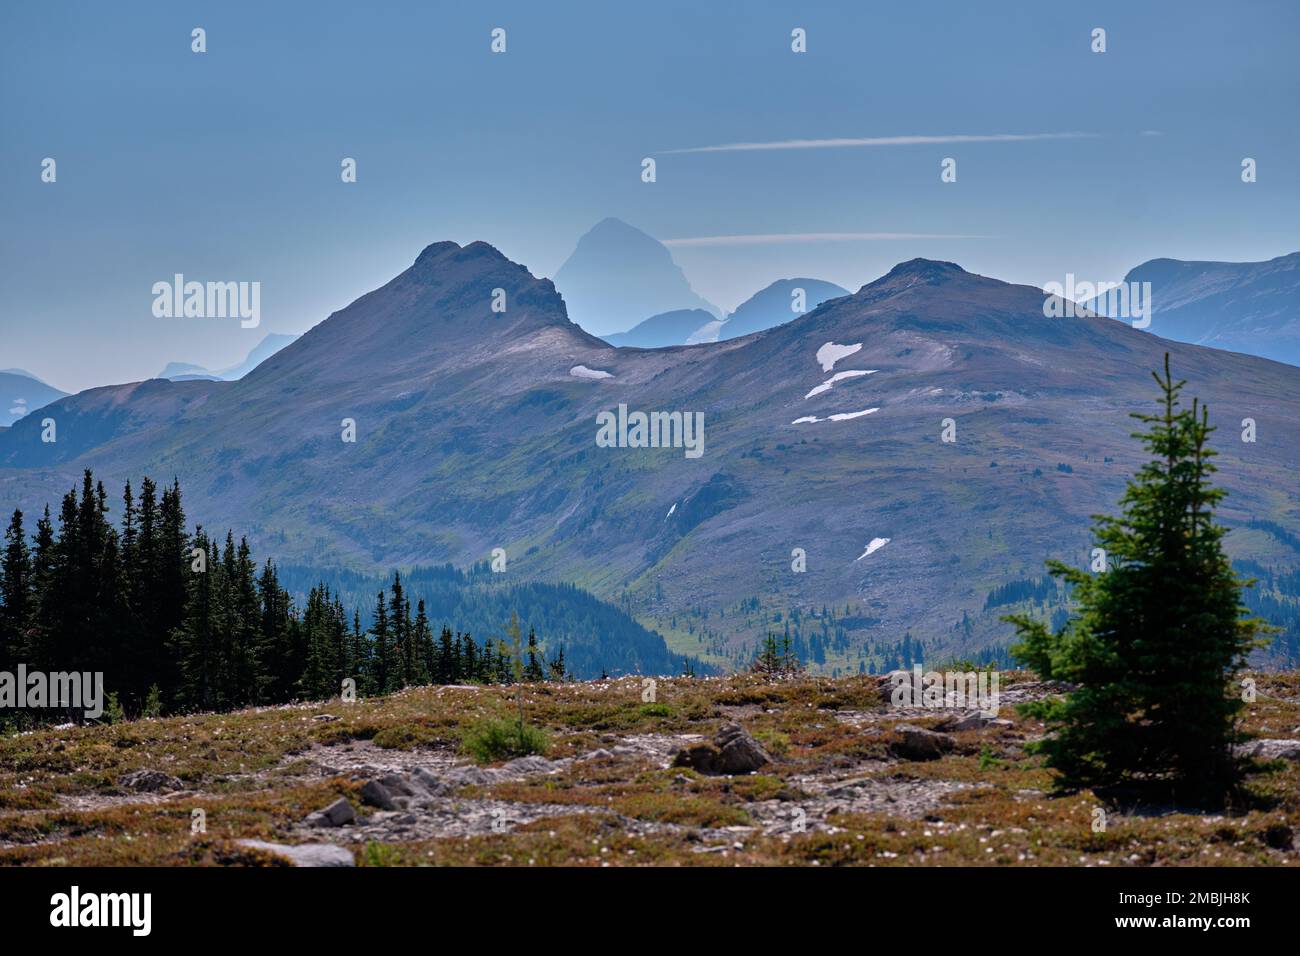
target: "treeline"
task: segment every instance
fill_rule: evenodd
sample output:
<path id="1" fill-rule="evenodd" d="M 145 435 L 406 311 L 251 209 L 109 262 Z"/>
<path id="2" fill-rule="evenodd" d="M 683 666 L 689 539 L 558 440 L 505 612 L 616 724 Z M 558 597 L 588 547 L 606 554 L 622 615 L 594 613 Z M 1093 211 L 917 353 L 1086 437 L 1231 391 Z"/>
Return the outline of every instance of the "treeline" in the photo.
<path id="1" fill-rule="evenodd" d="M 423 599 L 413 604 L 399 574 L 376 594 L 371 622 L 363 628 L 360 615 L 323 584 L 312 587 L 300 611 L 271 561 L 256 564 L 245 539 L 210 537 L 201 526 L 187 534 L 179 484 L 161 488 L 145 477 L 137 497 L 128 481 L 123 491 L 120 529 L 108 521 L 110 506 L 104 486 L 86 469 L 81 486 L 66 493 L 55 520 L 47 506 L 29 536 L 22 511 L 14 511 L 6 531 L 0 570 L 0 670 L 12 673 L 21 662 L 32 672 L 103 672 L 106 688 L 127 715 L 226 709 L 337 695 L 345 678 L 354 680 L 359 695 L 378 694 L 421 683 L 496 682 L 567 677 L 562 646 L 548 662 L 531 631 L 526 645 L 519 639 L 517 618 L 512 621 L 515 648 L 443 628 L 435 639 Z"/>
<path id="2" fill-rule="evenodd" d="M 513 613 L 544 636 L 546 653 L 559 653 L 556 645 L 562 635 L 566 669 L 578 679 L 595 679 L 606 673 L 681 674 L 689 670 L 702 675 L 713 671 L 700 661 L 670 651 L 660 633 L 648 629 L 618 607 L 568 583 L 517 580 L 515 575 L 492 572 L 485 562 L 462 571 L 449 565 L 413 567 L 401 576 L 406 591 L 415 592 L 424 600 L 428 618 L 435 622 L 451 622 L 459 629 L 472 634 L 496 634 Z M 361 628 L 368 631 L 375 623 L 375 593 L 391 584 L 391 579 L 346 570 L 285 564 L 277 567 L 280 585 L 304 602 L 310 589 L 324 581 L 345 606 L 361 609 Z"/>
<path id="3" fill-rule="evenodd" d="M 996 607 L 1028 602 L 1041 603 L 1058 596 L 1059 588 L 1056 580 L 1047 575 L 1037 578 L 1013 580 L 993 588 L 986 596 L 984 607 L 986 611 Z"/>
<path id="4" fill-rule="evenodd" d="M 1264 619 L 1279 629 L 1268 647 L 1256 649 L 1251 656 L 1252 664 L 1293 669 L 1300 665 L 1300 572 L 1293 570 L 1277 570 L 1249 560 L 1233 561 L 1234 570 L 1244 578 L 1257 580 L 1255 587 L 1243 590 L 1242 603 L 1254 614 Z"/>

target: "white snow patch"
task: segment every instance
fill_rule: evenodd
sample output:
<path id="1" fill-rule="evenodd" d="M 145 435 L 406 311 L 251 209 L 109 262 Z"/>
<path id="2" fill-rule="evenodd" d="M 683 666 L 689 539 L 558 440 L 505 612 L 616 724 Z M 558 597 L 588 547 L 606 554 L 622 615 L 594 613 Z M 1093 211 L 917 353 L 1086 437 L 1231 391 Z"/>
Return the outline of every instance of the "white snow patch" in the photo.
<path id="1" fill-rule="evenodd" d="M 801 417 L 793 421 L 792 424 L 809 423 L 814 423 L 824 421 L 839 421 L 848 420 L 865 416 L 879 411 L 878 406 L 864 410 L 855 412 L 834 414 L 824 419 L 813 416 L 807 416 Z"/>
<path id="2" fill-rule="evenodd" d="M 674 502 L 667 514 L 665 521 L 669 517 L 675 512 L 676 508 L 676 503 Z"/>
<path id="3" fill-rule="evenodd" d="M 588 379 L 601 379 L 613 377 L 610 372 L 588 368 L 584 365 L 579 364 L 571 368 L 569 372 L 571 376 Z"/>
<path id="4" fill-rule="evenodd" d="M 855 561 L 859 561 L 878 550 L 890 542 L 891 538 L 882 538 L 878 537 L 872 539 L 867 546 L 865 552 Z"/>
<path id="5" fill-rule="evenodd" d="M 821 364 L 823 371 L 828 372 L 832 370 L 836 362 L 858 352 L 862 347 L 861 343 L 850 345 L 840 345 L 832 342 L 828 342 L 819 348 L 816 354 L 816 360 Z"/>
<path id="6" fill-rule="evenodd" d="M 831 389 L 836 382 L 841 380 L 873 374 L 879 370 L 846 370 L 835 374 L 821 384 L 815 387 L 805 395 L 805 399 L 808 399 Z"/>
<path id="7" fill-rule="evenodd" d="M 879 411 L 879 407 L 874 407 L 869 409 L 848 413 L 840 413 L 829 416 L 829 421 L 840 421 L 852 419 L 865 416 Z"/>

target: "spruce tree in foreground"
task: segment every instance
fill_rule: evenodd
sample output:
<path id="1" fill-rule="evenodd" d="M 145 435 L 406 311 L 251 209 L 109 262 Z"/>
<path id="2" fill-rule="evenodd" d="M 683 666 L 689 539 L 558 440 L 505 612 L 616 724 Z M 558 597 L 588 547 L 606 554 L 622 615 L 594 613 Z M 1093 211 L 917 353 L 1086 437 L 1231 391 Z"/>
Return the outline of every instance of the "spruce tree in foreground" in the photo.
<path id="1" fill-rule="evenodd" d="M 1226 492 L 1211 485 L 1208 412 L 1194 399 L 1190 410 L 1179 402 L 1184 382 L 1172 380 L 1166 354 L 1164 374 L 1152 373 L 1162 392 L 1157 414 L 1133 414 L 1147 429 L 1136 434 L 1152 457 L 1127 484 L 1119 517 L 1095 516 L 1094 534 L 1109 567 L 1096 575 L 1052 560 L 1050 572 L 1070 583 L 1079 610 L 1057 633 L 1026 615 L 1009 615 L 1021 639 L 1011 652 L 1043 677 L 1081 685 L 1063 699 L 1042 701 L 1030 709 L 1054 731 L 1041 746 L 1066 787 L 1130 787 L 1168 799 L 1216 802 L 1233 793 L 1242 769 L 1233 751 L 1242 701 L 1233 677 L 1270 627 L 1246 614 L 1240 589 L 1254 583 L 1237 578 L 1221 545 L 1227 529 L 1215 523 L 1214 509 Z"/>

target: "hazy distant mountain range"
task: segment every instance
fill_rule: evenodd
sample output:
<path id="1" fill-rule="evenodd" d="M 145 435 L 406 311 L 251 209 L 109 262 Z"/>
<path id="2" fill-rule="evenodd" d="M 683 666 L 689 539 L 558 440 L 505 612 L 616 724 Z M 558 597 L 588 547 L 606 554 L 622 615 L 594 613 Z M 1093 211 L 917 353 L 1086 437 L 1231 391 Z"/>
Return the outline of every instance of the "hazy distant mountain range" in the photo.
<path id="1" fill-rule="evenodd" d="M 782 279 L 772 283 L 737 307 L 720 327 L 718 338 L 725 340 L 765 330 L 792 320 L 804 312 L 811 311 L 829 299 L 847 295 L 850 291 L 833 283 L 809 278 Z M 796 292 L 802 298 L 802 308 L 796 312 Z"/>
<path id="2" fill-rule="evenodd" d="M 31 412 L 51 402 L 68 394 L 42 381 L 32 374 L 21 369 L 0 369 L 0 426 L 7 426 Z"/>
<path id="3" fill-rule="evenodd" d="M 1044 557 L 1087 560 L 1089 515 L 1110 510 L 1141 456 L 1128 414 L 1152 408 L 1152 370 L 1166 352 L 1220 427 L 1216 439 L 1233 555 L 1282 572 L 1300 565 L 1300 489 L 1293 477 L 1300 450 L 1300 368 L 1167 340 L 1108 319 L 1046 319 L 1041 290 L 971 274 L 951 263 L 912 259 L 863 287 L 759 334 L 689 348 L 617 349 L 573 324 L 555 287 L 487 245 L 440 242 L 427 247 L 408 270 L 334 314 L 235 382 L 149 382 L 93 389 L 54 402 L 59 442 L 41 443 L 39 423 L 30 417 L 0 435 L 0 505 L 30 508 L 54 500 L 90 465 L 110 484 L 145 473 L 182 480 L 192 521 L 247 531 L 257 553 L 311 566 L 344 565 L 363 571 L 447 561 L 463 566 L 504 548 L 510 580 L 573 582 L 613 601 L 667 635 L 674 649 L 715 659 L 790 621 L 790 608 L 838 607 L 849 638 L 827 660 L 850 669 L 860 642 L 915 636 L 938 648 L 974 650 L 1007 637 L 989 593 L 1006 582 L 1040 576 Z M 596 415 L 619 408 L 703 414 L 703 455 L 690 458 L 682 448 L 598 447 Z M 1238 440 L 1244 418 L 1256 422 L 1257 442 Z M 507 291 L 507 312 L 490 310 L 495 288 Z M 344 419 L 355 421 L 356 443 L 341 441 Z M 801 551 L 807 571 L 791 569 Z M 947 423 L 957 440 L 940 440 Z"/>
<path id="4" fill-rule="evenodd" d="M 1263 262 L 1206 262 L 1154 259 L 1137 266 L 1126 275 L 1124 282 L 1150 282 L 1153 313 L 1150 331 L 1166 338 L 1270 358 L 1300 366 L 1300 251 Z M 1102 314 L 1114 314 L 1098 301 L 1091 305 Z"/>
<path id="5" fill-rule="evenodd" d="M 564 298 L 567 314 L 577 324 L 615 346 L 652 348 L 709 342 L 738 337 L 781 324 L 831 298 L 848 294 L 848 289 L 818 279 L 780 279 L 757 292 L 728 315 L 696 296 L 668 249 L 654 238 L 620 220 L 608 217 L 580 238 L 577 249 L 556 275 L 555 285 Z M 672 307 L 657 312 L 651 307 L 657 303 L 672 303 Z M 799 302 L 792 295 L 801 289 Z"/>
<path id="6" fill-rule="evenodd" d="M 156 377 L 173 381 L 201 380 L 232 381 L 241 378 L 263 361 L 298 338 L 295 334 L 272 333 L 264 337 L 254 349 L 250 351 L 243 361 L 232 367 L 218 371 L 211 371 L 201 366 L 189 363 L 171 362 Z"/>
<path id="7" fill-rule="evenodd" d="M 765 330 L 792 320 L 804 312 L 810 311 L 828 299 L 849 294 L 847 290 L 832 283 L 814 279 L 796 278 L 775 281 L 747 300 L 721 321 L 710 313 L 699 309 L 677 310 L 650 317 L 626 332 L 602 336 L 604 340 L 615 346 L 661 347 L 719 341 Z M 794 306 L 802 304 L 800 311 L 795 311 Z"/>
<path id="8" fill-rule="evenodd" d="M 645 233 L 617 219 L 606 218 L 581 238 L 575 251 L 554 279 L 573 321 L 614 345 L 647 348 L 731 339 L 771 328 L 794 319 L 791 292 L 802 287 L 807 311 L 829 299 L 847 295 L 849 291 L 833 283 L 807 278 L 776 280 L 727 315 L 698 297 L 666 247 Z M 1150 282 L 1154 314 L 1149 331 L 1169 339 L 1255 355 L 1300 366 L 1300 255 L 1299 251 L 1264 262 L 1200 262 L 1156 258 L 1133 268 L 1125 277 L 1124 282 Z M 1102 299 L 1083 303 L 1103 316 L 1116 314 Z"/>
<path id="9" fill-rule="evenodd" d="M 563 296 L 569 317 L 586 331 L 599 335 L 624 332 L 651 316 L 683 309 L 701 309 L 719 318 L 722 311 L 696 294 L 666 248 L 654 238 L 618 219 L 605 218 L 579 239 L 576 249 L 555 275 L 554 284 Z"/>
<path id="10" fill-rule="evenodd" d="M 699 309 L 682 309 L 659 314 L 646 319 L 625 332 L 601 336 L 605 341 L 612 345 L 623 347 L 653 348 L 687 344 L 695 334 L 718 321 L 712 313 Z"/>

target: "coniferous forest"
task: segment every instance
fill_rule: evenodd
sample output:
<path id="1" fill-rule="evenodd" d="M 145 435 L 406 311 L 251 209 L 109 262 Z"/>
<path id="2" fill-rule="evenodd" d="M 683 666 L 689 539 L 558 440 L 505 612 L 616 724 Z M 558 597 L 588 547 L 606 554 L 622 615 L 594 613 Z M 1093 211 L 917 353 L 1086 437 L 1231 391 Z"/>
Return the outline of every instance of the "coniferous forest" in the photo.
<path id="1" fill-rule="evenodd" d="M 443 625 L 436 637 L 422 599 L 413 602 L 399 572 L 375 597 L 364 627 L 361 608 L 349 608 L 323 583 L 312 587 L 302 608 L 281 584 L 274 562 L 257 562 L 244 538 L 213 536 L 200 526 L 187 533 L 179 483 L 164 488 L 145 477 L 137 494 L 128 481 L 121 495 L 119 527 L 110 522 L 107 489 L 86 469 L 80 488 L 69 489 L 54 517 L 47 506 L 31 528 L 23 512 L 14 511 L 5 534 L 0 573 L 0 671 L 11 671 L 22 662 L 29 670 L 101 672 L 115 712 L 135 716 L 264 705 L 339 695 L 344 678 L 353 679 L 359 696 L 382 694 L 419 683 L 512 682 L 515 651 L 500 640 L 477 639 Z M 568 676 L 562 645 L 547 661 L 532 630 L 518 652 L 527 680 L 563 679 Z M 44 717 L 61 719 L 61 712 L 49 711 Z"/>

